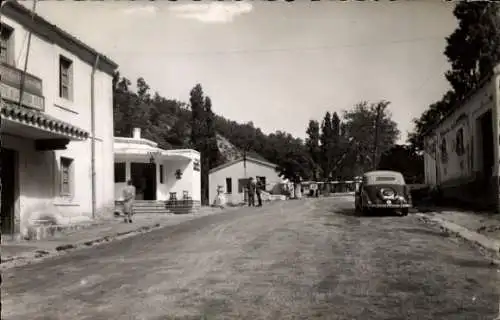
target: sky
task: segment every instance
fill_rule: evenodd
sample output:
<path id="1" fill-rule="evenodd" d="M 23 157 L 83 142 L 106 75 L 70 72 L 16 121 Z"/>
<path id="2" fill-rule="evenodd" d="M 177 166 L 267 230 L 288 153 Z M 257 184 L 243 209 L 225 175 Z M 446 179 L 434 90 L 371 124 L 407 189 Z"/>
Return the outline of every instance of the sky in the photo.
<path id="1" fill-rule="evenodd" d="M 360 101 L 376 102 L 380 100 L 391 101 L 389 108 L 402 133 L 400 142 L 406 141 L 406 133 L 413 128 L 412 119 L 419 116 L 432 103 L 439 100 L 449 86 L 443 75 L 450 67 L 443 53 L 446 43 L 445 37 L 452 33 L 457 24 L 452 12 L 454 3 L 431 0 L 361 2 L 311 1 L 279 2 L 247 1 L 222 2 L 199 1 L 174 1 L 38 1 L 36 11 L 48 20 L 69 32 L 119 64 L 120 73 L 134 82 L 142 76 L 153 90 L 165 97 L 188 102 L 190 89 L 197 83 L 201 84 L 205 93 L 212 99 L 214 112 L 227 118 L 240 122 L 252 122 L 266 133 L 283 130 L 303 139 L 309 119 L 321 120 L 326 111 L 341 113 Z M 23 1 L 24 5 L 31 7 L 33 2 Z"/>

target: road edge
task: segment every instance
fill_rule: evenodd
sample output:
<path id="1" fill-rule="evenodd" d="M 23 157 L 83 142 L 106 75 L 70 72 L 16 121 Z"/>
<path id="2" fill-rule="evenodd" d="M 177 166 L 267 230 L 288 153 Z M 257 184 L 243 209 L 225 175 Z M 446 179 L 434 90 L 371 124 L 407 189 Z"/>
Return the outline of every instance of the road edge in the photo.
<path id="1" fill-rule="evenodd" d="M 487 258 L 490 259 L 493 264 L 500 265 L 500 241 L 489 238 L 479 233 L 472 231 L 452 222 L 448 221 L 437 216 L 430 216 L 429 214 L 421 213 L 414 213 L 422 222 L 427 224 L 432 223 L 437 224 L 440 228 L 446 232 L 464 240 L 478 247 L 483 253 L 487 253 Z"/>
<path id="2" fill-rule="evenodd" d="M 125 238 L 153 231 L 162 227 L 160 223 L 156 222 L 138 227 L 131 230 L 124 231 L 96 238 L 90 240 L 86 239 L 82 241 L 70 242 L 67 243 L 48 250 L 42 250 L 38 249 L 26 254 L 9 258 L 8 260 L 2 260 L 0 266 L 0 270 L 5 270 L 30 264 L 39 262 L 44 259 L 62 255 L 70 251 L 78 249 L 94 247 L 100 245 L 116 240 Z"/>
<path id="3" fill-rule="evenodd" d="M 215 210 L 209 213 L 199 214 L 191 214 L 188 219 L 173 224 L 157 221 L 152 221 L 151 223 L 142 225 L 130 230 L 118 232 L 89 240 L 87 239 L 81 241 L 71 242 L 61 245 L 49 250 L 42 250 L 38 249 L 26 254 L 24 254 L 10 258 L 6 260 L 1 260 L 0 267 L 0 271 L 2 271 L 26 265 L 38 263 L 43 260 L 56 257 L 61 256 L 71 251 L 94 247 L 141 234 L 148 233 L 158 229 L 180 224 L 189 221 L 212 215 L 216 215 L 229 212 L 236 211 L 242 207 L 237 206 L 235 207 L 226 207 Z"/>

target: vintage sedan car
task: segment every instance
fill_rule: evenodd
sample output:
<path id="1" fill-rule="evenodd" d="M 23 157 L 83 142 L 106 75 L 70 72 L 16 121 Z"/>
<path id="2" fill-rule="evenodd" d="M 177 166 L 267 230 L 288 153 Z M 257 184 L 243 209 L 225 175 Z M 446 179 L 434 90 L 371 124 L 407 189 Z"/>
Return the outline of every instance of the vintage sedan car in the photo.
<path id="1" fill-rule="evenodd" d="M 361 183 L 358 186 L 355 193 L 355 205 L 356 211 L 366 214 L 371 212 L 375 209 L 380 209 L 393 210 L 398 212 L 402 215 L 407 215 L 409 210 L 412 206 L 412 201 L 409 187 L 405 182 L 403 175 L 399 172 L 393 171 L 378 170 L 367 172 L 363 175 Z"/>

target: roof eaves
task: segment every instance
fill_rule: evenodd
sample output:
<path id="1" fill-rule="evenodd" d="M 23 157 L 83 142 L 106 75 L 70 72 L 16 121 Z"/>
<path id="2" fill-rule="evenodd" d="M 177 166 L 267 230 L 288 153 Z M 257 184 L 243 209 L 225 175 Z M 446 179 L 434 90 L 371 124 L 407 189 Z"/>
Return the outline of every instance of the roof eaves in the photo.
<path id="1" fill-rule="evenodd" d="M 485 86 L 488 81 L 490 81 L 494 74 L 494 72 L 489 72 L 478 84 L 475 88 L 471 89 L 461 100 L 454 105 L 452 109 L 448 112 L 437 122 L 422 134 L 423 137 L 426 137 L 432 133 L 447 119 L 454 113 L 463 105 L 469 101 L 472 97 L 475 94 Z"/>
<path id="2" fill-rule="evenodd" d="M 41 24 L 53 31 L 59 36 L 64 39 L 70 42 L 87 51 L 95 56 L 99 56 L 99 59 L 110 67 L 115 70 L 118 68 L 118 64 L 103 54 L 99 52 L 67 32 L 55 25 L 51 23 L 47 20 L 41 16 L 35 13 L 33 17 L 36 21 L 36 22 Z M 11 9 L 22 15 L 27 15 L 31 20 L 32 11 L 27 8 L 16 0 L 8 2 L 2 7 L 2 13 L 14 19 L 16 17 L 11 17 L 9 9 Z"/>

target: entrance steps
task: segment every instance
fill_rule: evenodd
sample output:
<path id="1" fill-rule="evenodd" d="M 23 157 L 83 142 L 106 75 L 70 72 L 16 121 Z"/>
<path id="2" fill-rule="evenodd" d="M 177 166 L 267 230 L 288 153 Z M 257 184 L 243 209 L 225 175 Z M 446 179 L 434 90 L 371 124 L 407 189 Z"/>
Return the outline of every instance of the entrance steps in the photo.
<path id="1" fill-rule="evenodd" d="M 201 206 L 200 201 L 188 200 L 159 201 L 150 200 L 135 200 L 133 206 L 134 214 L 177 214 L 193 214 L 198 213 Z M 116 204 L 117 210 L 123 212 L 121 203 L 117 202 Z"/>
<path id="2" fill-rule="evenodd" d="M 135 201 L 134 202 L 133 209 L 134 214 L 149 214 L 153 213 L 160 214 L 173 214 L 171 211 L 166 208 L 165 201 L 157 201 L 141 200 L 137 200 Z"/>

